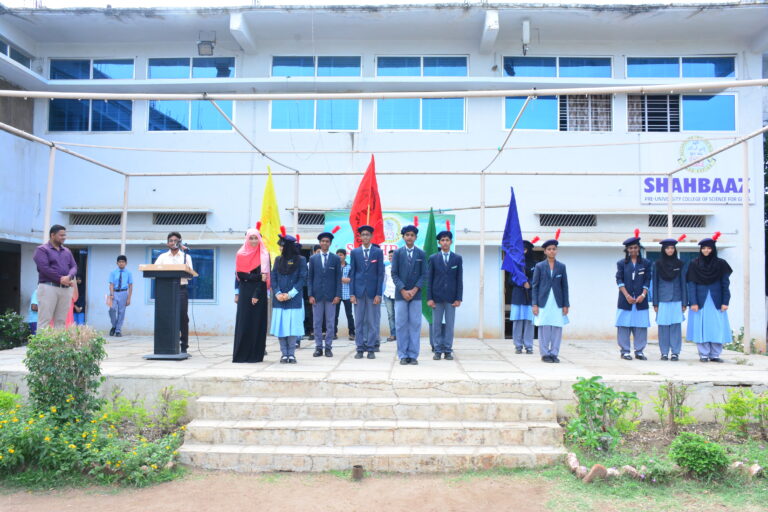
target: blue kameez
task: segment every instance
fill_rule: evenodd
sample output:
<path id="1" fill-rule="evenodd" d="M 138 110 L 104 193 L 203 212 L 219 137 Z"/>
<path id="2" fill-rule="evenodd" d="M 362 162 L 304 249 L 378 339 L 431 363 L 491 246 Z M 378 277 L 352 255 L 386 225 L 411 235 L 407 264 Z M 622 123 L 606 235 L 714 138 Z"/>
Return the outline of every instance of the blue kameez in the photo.
<path id="1" fill-rule="evenodd" d="M 727 311 L 721 311 L 716 308 L 710 294 L 707 292 L 707 297 L 703 307 L 696 311 L 690 311 L 687 327 L 687 333 L 686 338 L 698 344 L 703 343 L 707 343 L 726 344 L 732 342 L 731 331 Z"/>
<path id="2" fill-rule="evenodd" d="M 554 291 L 551 289 L 545 305 L 543 308 L 539 308 L 539 313 L 535 318 L 534 325 L 539 326 L 547 326 L 562 327 L 570 322 L 569 321 L 567 315 L 564 315 L 561 307 L 558 307 L 554 294 Z"/>

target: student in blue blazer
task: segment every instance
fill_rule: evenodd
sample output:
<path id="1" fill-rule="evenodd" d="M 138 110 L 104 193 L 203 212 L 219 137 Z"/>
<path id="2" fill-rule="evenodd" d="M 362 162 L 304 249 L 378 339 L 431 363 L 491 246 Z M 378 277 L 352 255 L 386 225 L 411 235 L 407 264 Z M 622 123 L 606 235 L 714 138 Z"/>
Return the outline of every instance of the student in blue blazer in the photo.
<path id="1" fill-rule="evenodd" d="M 539 344 L 542 361 L 549 363 L 559 363 L 559 353 L 562 337 L 562 328 L 569 323 L 568 317 L 569 307 L 569 291 L 566 265 L 556 260 L 559 242 L 560 228 L 555 232 L 555 238 L 545 241 L 542 245 L 547 259 L 535 265 L 531 287 L 532 311 L 534 315 L 534 323 L 539 329 Z"/>
<path id="2" fill-rule="evenodd" d="M 285 234 L 285 228 L 281 227 L 282 234 L 278 243 L 282 246 L 281 255 L 276 258 L 271 276 L 271 287 L 273 296 L 271 328 L 270 333 L 279 339 L 282 355 L 280 363 L 296 363 L 295 352 L 297 340 L 304 334 L 304 308 L 302 290 L 306 284 L 307 270 L 307 263 L 305 258 L 300 255 L 300 246 L 296 238 Z"/>
<path id="3" fill-rule="evenodd" d="M 731 330 L 727 313 L 731 296 L 729 286 L 732 269 L 728 263 L 717 255 L 716 242 L 720 236 L 720 232 L 716 232 L 714 236 L 699 241 L 700 255 L 689 264 L 687 273 L 688 289 L 688 298 L 690 309 L 687 330 L 687 340 L 696 342 L 701 362 L 724 362 L 720 357 L 724 343 L 731 342 Z"/>
<path id="4" fill-rule="evenodd" d="M 684 314 L 687 306 L 687 287 L 684 274 L 684 263 L 678 258 L 676 244 L 685 239 L 686 235 L 682 235 L 679 239 L 669 238 L 661 241 L 661 252 L 660 257 L 655 263 L 652 281 L 651 294 L 658 330 L 659 346 L 662 360 L 678 361 L 682 345 L 682 336 L 681 325 L 685 318 Z"/>
<path id="5" fill-rule="evenodd" d="M 428 306 L 434 309 L 432 329 L 434 348 L 433 360 L 439 360 L 442 356 L 448 360 L 454 359 L 453 354 L 455 311 L 460 306 L 463 299 L 463 261 L 461 256 L 451 251 L 452 237 L 449 223 L 445 223 L 447 228 L 436 235 L 441 250 L 430 256 L 428 262 L 427 277 L 428 287 L 427 292 Z"/>
<path id="6" fill-rule="evenodd" d="M 337 226 L 330 232 L 323 232 L 318 235 L 320 251 L 310 257 L 308 273 L 308 288 L 309 302 L 312 306 L 313 316 L 313 329 L 315 340 L 315 348 L 314 357 L 326 356 L 332 358 L 332 342 L 335 331 L 336 305 L 341 301 L 341 282 L 342 272 L 340 258 L 329 250 L 334 234 L 341 228 Z M 325 342 L 324 347 L 322 335 L 325 331 Z"/>
<path id="7" fill-rule="evenodd" d="M 648 295 L 651 282 L 651 262 L 641 256 L 639 229 L 635 229 L 634 236 L 623 241 L 625 257 L 617 262 L 616 281 L 619 291 L 616 317 L 617 339 L 620 350 L 620 358 L 632 361 L 630 335 L 634 336 L 634 346 L 635 358 L 639 360 L 648 360 L 643 352 L 647 344 L 647 330 L 650 325 Z"/>
<path id="8" fill-rule="evenodd" d="M 358 232 L 362 241 L 362 245 L 352 250 L 350 256 L 350 302 L 355 305 L 356 329 L 356 335 L 355 339 L 357 348 L 356 359 L 362 359 L 364 350 L 368 352 L 367 359 L 375 359 L 375 346 L 379 338 L 381 293 L 384 279 L 384 256 L 382 251 L 377 245 L 370 243 L 374 228 L 368 225 L 358 226 Z"/>
<path id="9" fill-rule="evenodd" d="M 395 286 L 395 312 L 398 356 L 402 365 L 417 365 L 420 347 L 420 336 L 422 316 L 422 292 L 427 266 L 425 252 L 414 245 L 419 231 L 416 225 L 407 225 L 400 230 L 406 246 L 397 249 L 393 255 L 391 273 Z M 415 218 L 415 224 L 419 221 Z"/>
<path id="10" fill-rule="evenodd" d="M 534 331 L 530 284 L 536 263 L 533 256 L 534 244 L 539 240 L 538 236 L 529 241 L 523 239 L 525 272 L 527 280 L 521 287 L 512 282 L 511 275 L 509 282 L 512 288 L 511 295 L 510 319 L 513 323 L 513 339 L 516 354 L 521 354 L 524 347 L 526 354 L 533 354 L 533 337 Z"/>

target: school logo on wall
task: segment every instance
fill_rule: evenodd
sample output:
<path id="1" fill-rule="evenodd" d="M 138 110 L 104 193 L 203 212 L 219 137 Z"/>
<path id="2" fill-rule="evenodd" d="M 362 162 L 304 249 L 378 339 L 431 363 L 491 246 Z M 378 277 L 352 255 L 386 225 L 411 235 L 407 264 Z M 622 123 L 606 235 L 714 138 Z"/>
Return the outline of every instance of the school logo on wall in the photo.
<path id="1" fill-rule="evenodd" d="M 385 239 L 385 243 L 397 243 L 401 236 L 400 232 L 401 228 L 401 224 L 397 218 L 389 216 L 383 218 L 384 232 Z"/>
<path id="2" fill-rule="evenodd" d="M 712 152 L 713 147 L 710 141 L 698 136 L 692 136 L 682 143 L 680 149 L 680 155 L 678 159 L 678 164 L 682 166 L 690 162 L 693 162 Z M 687 172 L 698 173 L 706 172 L 716 164 L 716 158 L 711 157 L 687 168 Z"/>

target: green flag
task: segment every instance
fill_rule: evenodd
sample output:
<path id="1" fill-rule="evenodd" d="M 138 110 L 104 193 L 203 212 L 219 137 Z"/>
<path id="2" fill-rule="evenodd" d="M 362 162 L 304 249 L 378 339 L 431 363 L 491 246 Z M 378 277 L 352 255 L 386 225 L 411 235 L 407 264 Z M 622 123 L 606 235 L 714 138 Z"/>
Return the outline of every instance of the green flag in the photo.
<path id="1" fill-rule="evenodd" d="M 436 232 L 435 219 L 432 208 L 430 208 L 429 222 L 426 233 L 423 250 L 425 251 L 427 262 L 430 256 L 438 252 L 438 247 L 436 239 Z M 433 310 L 427 304 L 427 293 L 428 283 L 425 279 L 422 290 L 422 312 L 427 321 L 431 325 L 432 323 L 432 316 Z"/>

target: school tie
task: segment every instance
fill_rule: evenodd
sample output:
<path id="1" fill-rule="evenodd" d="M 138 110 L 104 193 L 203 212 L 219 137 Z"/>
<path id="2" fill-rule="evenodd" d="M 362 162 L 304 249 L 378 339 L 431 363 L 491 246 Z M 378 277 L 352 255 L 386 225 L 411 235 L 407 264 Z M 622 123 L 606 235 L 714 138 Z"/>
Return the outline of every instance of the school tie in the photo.
<path id="1" fill-rule="evenodd" d="M 443 253 L 444 258 L 444 262 L 447 267 L 448 265 L 449 257 L 449 253 Z"/>
<path id="2" fill-rule="evenodd" d="M 327 268 L 326 267 L 327 259 L 327 254 L 323 254 L 322 265 L 323 269 Z"/>
<path id="3" fill-rule="evenodd" d="M 409 261 L 409 262 L 412 261 L 412 251 L 414 250 L 410 249 L 408 250 L 407 250 Z"/>
<path id="4" fill-rule="evenodd" d="M 119 276 L 117 290 L 122 290 L 122 277 L 123 271 L 122 268 L 119 272 Z"/>
<path id="5" fill-rule="evenodd" d="M 364 249 L 364 258 L 367 263 L 368 260 L 368 254 L 369 250 L 368 249 Z"/>

